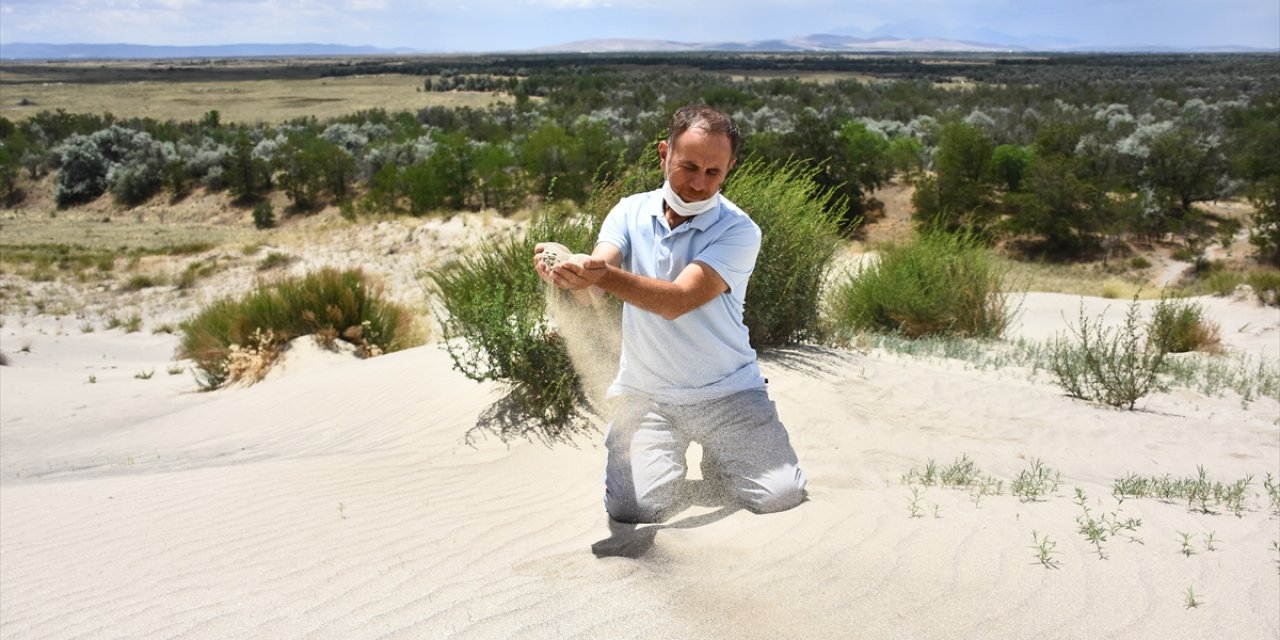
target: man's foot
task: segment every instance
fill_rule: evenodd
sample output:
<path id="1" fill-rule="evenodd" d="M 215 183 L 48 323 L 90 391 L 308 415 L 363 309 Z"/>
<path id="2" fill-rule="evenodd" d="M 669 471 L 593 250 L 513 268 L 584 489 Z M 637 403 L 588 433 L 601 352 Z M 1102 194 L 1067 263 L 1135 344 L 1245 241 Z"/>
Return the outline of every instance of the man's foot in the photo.
<path id="1" fill-rule="evenodd" d="M 599 541 L 592 545 L 592 552 L 597 558 L 612 557 L 622 557 L 636 559 L 644 555 L 653 545 L 660 526 L 648 525 L 644 526 L 618 522 L 609 517 L 610 537 Z"/>

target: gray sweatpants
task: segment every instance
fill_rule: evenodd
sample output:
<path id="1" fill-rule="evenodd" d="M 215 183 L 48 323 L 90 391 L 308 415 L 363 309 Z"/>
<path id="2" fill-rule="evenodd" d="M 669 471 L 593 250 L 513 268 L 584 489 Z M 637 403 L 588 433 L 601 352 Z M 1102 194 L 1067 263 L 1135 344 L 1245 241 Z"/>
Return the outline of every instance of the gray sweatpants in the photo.
<path id="1" fill-rule="evenodd" d="M 739 504 L 760 514 L 790 509 L 803 501 L 806 480 L 774 404 L 763 389 L 742 392 L 707 403 L 691 405 L 665 404 L 637 396 L 624 398 L 608 428 L 605 506 L 611 518 L 622 523 L 658 522 L 671 515 L 670 511 L 676 506 L 686 474 L 685 455 L 691 442 L 696 441 L 704 448 L 704 470 L 714 474 Z"/>

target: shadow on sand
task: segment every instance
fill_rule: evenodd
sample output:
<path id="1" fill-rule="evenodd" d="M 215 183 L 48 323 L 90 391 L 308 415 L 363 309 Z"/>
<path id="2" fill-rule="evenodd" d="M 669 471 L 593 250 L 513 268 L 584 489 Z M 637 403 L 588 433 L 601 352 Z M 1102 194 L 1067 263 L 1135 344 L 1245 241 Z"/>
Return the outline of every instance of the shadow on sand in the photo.
<path id="1" fill-rule="evenodd" d="M 719 506 L 719 510 L 662 524 L 635 524 L 618 522 L 609 517 L 610 536 L 593 544 L 591 550 L 597 558 L 611 557 L 640 558 L 652 548 L 659 531 L 665 529 L 689 529 L 708 525 L 726 518 L 743 507 L 727 502 L 726 497 L 704 480 L 686 480 L 685 497 L 677 511 L 693 506 Z"/>

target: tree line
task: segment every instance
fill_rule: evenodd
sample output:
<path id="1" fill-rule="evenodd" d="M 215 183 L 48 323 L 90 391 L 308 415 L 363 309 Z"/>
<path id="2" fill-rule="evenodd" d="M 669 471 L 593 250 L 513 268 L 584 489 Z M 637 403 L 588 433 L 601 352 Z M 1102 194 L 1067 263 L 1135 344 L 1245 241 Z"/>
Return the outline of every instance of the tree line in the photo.
<path id="1" fill-rule="evenodd" d="M 918 225 L 975 230 L 1016 240 L 1030 252 L 1067 257 L 1094 255 L 1125 239 L 1178 239 L 1194 251 L 1238 229 L 1234 221 L 1214 218 L 1196 204 L 1222 198 L 1249 198 L 1256 209 L 1249 226 L 1260 257 L 1275 264 L 1280 258 L 1280 70 L 1269 55 L 856 56 L 824 54 L 542 55 L 379 61 L 334 65 L 323 73 L 420 73 L 425 91 L 487 91 L 510 98 L 486 109 L 429 107 L 413 112 L 365 111 L 322 122 L 310 117 L 277 125 L 224 123 L 214 110 L 198 121 L 179 122 L 45 111 L 18 123 L 0 118 L 0 198 L 10 207 L 21 201 L 25 185 L 52 172 L 56 202 L 66 208 L 109 194 L 129 206 L 160 196 L 179 200 L 197 188 L 225 190 L 237 201 L 251 206 L 273 190 L 283 191 L 298 214 L 335 202 L 349 212 L 418 215 L 458 209 L 516 211 L 544 197 L 583 203 L 594 186 L 630 167 L 663 133 L 669 113 L 685 103 L 705 102 L 730 112 L 746 131 L 743 155 L 769 162 L 808 161 L 817 186 L 834 191 L 847 232 L 876 204 L 872 194 L 893 179 L 915 182 Z"/>

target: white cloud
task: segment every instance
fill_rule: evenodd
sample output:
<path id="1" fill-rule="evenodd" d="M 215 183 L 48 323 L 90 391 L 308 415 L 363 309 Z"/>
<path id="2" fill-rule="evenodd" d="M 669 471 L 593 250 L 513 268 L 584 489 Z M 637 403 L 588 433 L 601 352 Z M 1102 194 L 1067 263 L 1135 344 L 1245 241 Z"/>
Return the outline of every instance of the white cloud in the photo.
<path id="1" fill-rule="evenodd" d="M 348 9 L 355 11 L 380 11 L 386 9 L 387 5 L 387 0 L 346 0 L 343 5 Z"/>

